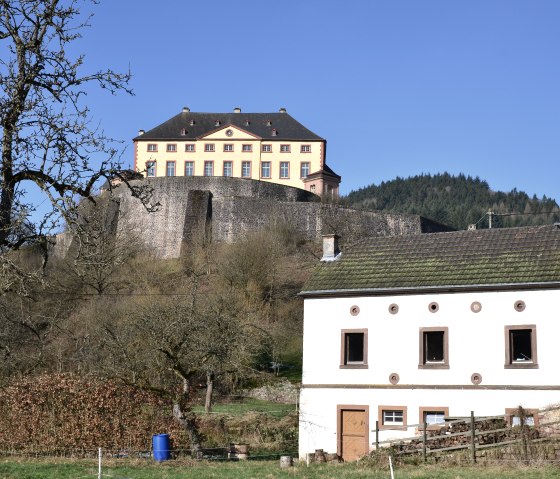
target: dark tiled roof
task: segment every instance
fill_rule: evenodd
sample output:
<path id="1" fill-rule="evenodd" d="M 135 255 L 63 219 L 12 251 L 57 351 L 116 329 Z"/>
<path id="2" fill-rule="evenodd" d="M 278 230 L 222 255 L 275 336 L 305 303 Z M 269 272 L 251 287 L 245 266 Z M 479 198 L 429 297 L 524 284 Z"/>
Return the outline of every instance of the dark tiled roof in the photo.
<path id="1" fill-rule="evenodd" d="M 305 286 L 302 294 L 314 292 L 347 292 L 360 290 L 381 291 L 386 290 L 393 291 L 397 290 L 479 287 L 495 287 L 505 285 L 560 282 L 560 229 L 556 226 L 510 228 L 369 238 L 341 255 L 336 261 L 321 263 Z"/>
<path id="2" fill-rule="evenodd" d="M 231 124 L 264 139 L 277 140 L 292 140 L 301 141 L 324 140 L 306 128 L 287 113 L 210 113 L 182 112 L 156 127 L 133 139 L 136 140 L 193 140 L 199 137 L 220 129 Z M 278 133 L 275 137 L 272 133 L 273 129 Z M 215 126 L 217 121 L 221 122 L 219 126 Z M 187 130 L 183 136 L 182 129 Z M 195 122 L 191 126 L 191 121 Z"/>

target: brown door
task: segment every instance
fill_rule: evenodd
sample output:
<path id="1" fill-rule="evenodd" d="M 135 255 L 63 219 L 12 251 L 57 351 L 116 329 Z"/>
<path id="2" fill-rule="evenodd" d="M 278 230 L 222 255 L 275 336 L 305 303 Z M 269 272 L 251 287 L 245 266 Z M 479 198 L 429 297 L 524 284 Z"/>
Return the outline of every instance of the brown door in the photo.
<path id="1" fill-rule="evenodd" d="M 369 452 L 368 441 L 368 427 L 367 406 L 362 409 L 341 407 L 339 409 L 339 453 L 345 461 L 353 461 L 365 455 Z"/>

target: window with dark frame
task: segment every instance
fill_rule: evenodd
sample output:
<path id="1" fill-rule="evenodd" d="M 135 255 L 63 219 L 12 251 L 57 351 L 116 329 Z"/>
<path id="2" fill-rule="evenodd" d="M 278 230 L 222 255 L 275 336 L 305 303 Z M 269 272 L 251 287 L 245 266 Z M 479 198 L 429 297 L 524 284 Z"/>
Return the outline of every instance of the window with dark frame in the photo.
<path id="1" fill-rule="evenodd" d="M 521 369 L 526 368 L 538 368 L 537 353 L 537 348 L 536 325 L 517 325 L 515 326 L 505 326 L 505 368 L 517 368 Z"/>
<path id="2" fill-rule="evenodd" d="M 262 147 L 262 152 L 272 152 L 272 145 L 268 144 L 263 144 Z"/>
<path id="3" fill-rule="evenodd" d="M 449 368 L 448 347 L 448 327 L 430 327 L 428 328 L 420 328 L 419 365 L 419 369 L 445 369 Z"/>
<path id="4" fill-rule="evenodd" d="M 166 151 L 169 152 L 176 152 L 177 150 L 177 145 L 175 144 L 167 144 L 166 147 Z"/>
<path id="5" fill-rule="evenodd" d="M 252 152 L 252 145 L 250 144 L 243 144 L 242 147 L 242 152 Z"/>
<path id="6" fill-rule="evenodd" d="M 185 152 L 195 152 L 195 144 L 185 144 Z"/>
<path id="7" fill-rule="evenodd" d="M 205 152 L 214 152 L 215 150 L 215 145 L 213 144 L 205 144 Z"/>
<path id="8" fill-rule="evenodd" d="M 538 426 L 539 424 L 538 409 L 526 409 L 517 407 L 515 408 L 506 408 L 506 423 L 510 426 L 521 426 L 522 421 L 526 426 Z"/>
<path id="9" fill-rule="evenodd" d="M 290 150 L 290 145 L 288 144 L 281 144 L 280 147 L 280 152 L 283 153 L 288 153 L 292 150 Z"/>
<path id="10" fill-rule="evenodd" d="M 341 368 L 367 368 L 367 330 L 343 330 L 341 333 Z"/>
<path id="11" fill-rule="evenodd" d="M 147 151 L 150 152 L 157 152 L 158 150 L 157 144 L 147 144 Z"/>
<path id="12" fill-rule="evenodd" d="M 234 145 L 232 144 L 224 144 L 223 147 L 223 151 L 226 152 L 233 152 L 234 150 Z"/>
<path id="13" fill-rule="evenodd" d="M 300 153 L 310 153 L 311 151 L 311 146 L 309 145 L 301 145 Z"/>
<path id="14" fill-rule="evenodd" d="M 400 406 L 380 405 L 378 408 L 378 426 L 380 430 L 407 430 L 407 406 Z"/>

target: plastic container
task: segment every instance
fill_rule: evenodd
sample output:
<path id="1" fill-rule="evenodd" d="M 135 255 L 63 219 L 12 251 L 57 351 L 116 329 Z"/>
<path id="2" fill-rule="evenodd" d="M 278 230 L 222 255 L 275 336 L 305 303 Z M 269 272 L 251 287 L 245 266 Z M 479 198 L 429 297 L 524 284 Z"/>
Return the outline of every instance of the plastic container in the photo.
<path id="1" fill-rule="evenodd" d="M 153 456 L 155 460 L 159 462 L 171 459 L 170 441 L 169 434 L 156 434 L 152 436 Z"/>

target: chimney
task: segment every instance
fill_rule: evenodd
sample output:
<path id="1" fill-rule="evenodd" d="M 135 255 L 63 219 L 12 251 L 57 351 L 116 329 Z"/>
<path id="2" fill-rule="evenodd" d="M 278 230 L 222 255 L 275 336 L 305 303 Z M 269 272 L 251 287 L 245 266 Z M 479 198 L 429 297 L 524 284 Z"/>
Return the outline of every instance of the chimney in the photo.
<path id="1" fill-rule="evenodd" d="M 182 109 L 182 113 L 188 113 L 190 112 L 190 108 L 189 108 L 185 106 Z"/>
<path id="2" fill-rule="evenodd" d="M 241 108 L 237 107 L 235 108 L 234 109 L 234 113 L 241 113 Z"/>
<path id="3" fill-rule="evenodd" d="M 279 109 L 280 114 L 281 113 L 285 113 L 287 112 L 286 108 L 283 107 Z"/>
<path id="4" fill-rule="evenodd" d="M 138 136 L 142 136 L 145 132 L 145 130 L 141 129 L 138 131 Z"/>
<path id="5" fill-rule="evenodd" d="M 341 253 L 338 246 L 338 241 L 340 237 L 335 234 L 322 235 L 323 241 L 323 255 L 321 261 L 329 262 L 338 259 Z"/>

